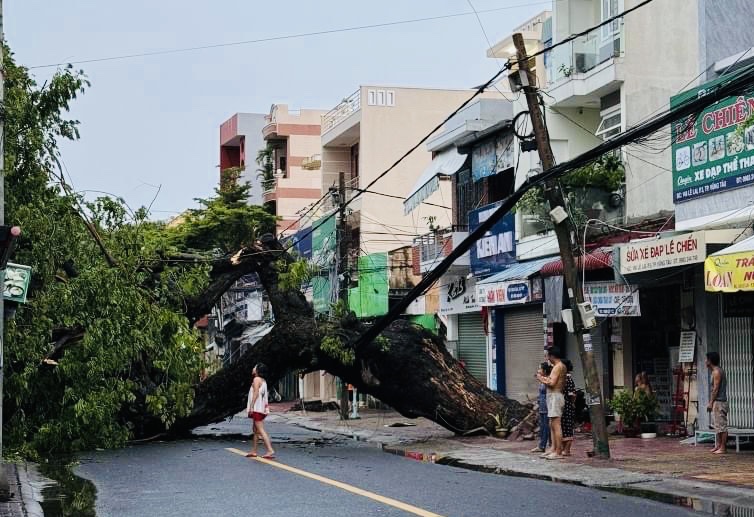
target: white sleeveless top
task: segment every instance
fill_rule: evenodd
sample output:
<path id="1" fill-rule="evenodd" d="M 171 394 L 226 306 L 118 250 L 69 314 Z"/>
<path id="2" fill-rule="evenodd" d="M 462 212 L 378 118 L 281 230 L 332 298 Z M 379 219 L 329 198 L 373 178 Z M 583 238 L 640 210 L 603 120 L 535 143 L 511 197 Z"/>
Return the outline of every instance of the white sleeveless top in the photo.
<path id="1" fill-rule="evenodd" d="M 247 402 L 247 413 L 251 410 L 258 413 L 266 414 L 268 403 L 268 394 L 266 381 L 263 381 L 260 387 L 259 391 L 259 395 L 256 400 L 252 409 L 253 389 L 253 382 L 249 392 Z"/>

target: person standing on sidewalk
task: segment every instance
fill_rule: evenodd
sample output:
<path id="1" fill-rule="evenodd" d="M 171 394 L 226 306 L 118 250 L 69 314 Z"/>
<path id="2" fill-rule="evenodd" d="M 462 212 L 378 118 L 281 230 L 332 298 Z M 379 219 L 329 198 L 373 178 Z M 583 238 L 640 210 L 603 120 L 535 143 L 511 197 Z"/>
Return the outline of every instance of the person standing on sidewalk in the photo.
<path id="1" fill-rule="evenodd" d="M 562 362 L 565 364 L 567 372 L 563 391 L 565 402 L 562 420 L 563 448 L 563 456 L 571 456 L 571 448 L 573 443 L 574 437 L 575 405 L 576 397 L 576 387 L 572 375 L 573 365 L 570 360 L 566 359 Z"/>
<path id="2" fill-rule="evenodd" d="M 720 366 L 720 355 L 716 352 L 709 352 L 706 356 L 706 366 L 711 372 L 711 391 L 707 408 L 711 413 L 713 425 L 716 435 L 716 446 L 711 452 L 715 454 L 725 454 L 727 450 L 728 422 L 727 379 L 725 372 Z"/>
<path id="3" fill-rule="evenodd" d="M 562 435 L 561 420 L 565 403 L 563 392 L 566 376 L 566 368 L 561 359 L 561 351 L 556 347 L 551 347 L 548 354 L 549 361 L 553 364 L 553 368 L 549 376 L 539 375 L 537 377 L 540 383 L 544 384 L 547 388 L 546 398 L 548 415 L 550 423 L 550 430 L 553 447 L 552 452 L 542 456 L 546 459 L 551 460 L 562 459 Z"/>
<path id="4" fill-rule="evenodd" d="M 252 451 L 245 455 L 248 457 L 257 457 L 258 438 L 261 437 L 267 450 L 263 458 L 268 459 L 274 459 L 275 452 L 272 447 L 270 437 L 264 428 L 263 421 L 269 413 L 268 390 L 266 381 L 267 367 L 263 363 L 259 363 L 252 369 L 252 385 L 250 389 L 247 401 L 247 414 L 252 420 Z"/>
<path id="5" fill-rule="evenodd" d="M 550 452 L 548 446 L 550 439 L 550 429 L 548 417 L 546 395 L 547 389 L 544 384 L 539 384 L 538 402 L 539 424 L 540 433 L 538 446 L 531 450 L 532 453 L 539 453 Z M 540 376 L 547 376 L 551 373 L 552 367 L 549 362 L 542 362 L 535 377 Z"/>

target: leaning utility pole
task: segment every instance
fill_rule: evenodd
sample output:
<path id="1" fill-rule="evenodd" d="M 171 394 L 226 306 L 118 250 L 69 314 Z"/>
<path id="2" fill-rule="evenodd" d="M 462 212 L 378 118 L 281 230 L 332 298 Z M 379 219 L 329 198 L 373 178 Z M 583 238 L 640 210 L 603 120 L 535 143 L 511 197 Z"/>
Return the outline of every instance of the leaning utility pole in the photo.
<path id="1" fill-rule="evenodd" d="M 337 247 L 337 299 L 339 304 L 345 308 L 345 312 L 348 312 L 349 304 L 348 296 L 349 280 L 348 260 L 350 236 L 347 219 L 345 173 L 339 171 L 338 200 L 338 211 L 336 231 Z M 341 420 L 349 420 L 349 392 L 347 382 L 341 378 L 340 405 L 340 416 Z"/>
<path id="2" fill-rule="evenodd" d="M 584 372 L 587 394 L 587 399 L 593 431 L 594 455 L 601 458 L 609 458 L 609 447 L 604 408 L 601 392 L 600 381 L 588 330 L 584 329 L 579 309 L 584 300 L 573 253 L 570 228 L 570 219 L 564 212 L 566 208 L 563 194 L 556 179 L 545 182 L 544 193 L 550 207 L 555 231 L 563 264 L 564 277 L 573 318 L 574 334 L 577 341 Z M 512 69 L 511 74 L 522 72 L 521 79 L 529 110 L 543 173 L 556 165 L 547 130 L 541 113 L 536 78 L 529 66 L 529 60 L 522 35 L 517 33 L 512 36 L 517 51 L 518 71 Z M 585 331 L 588 339 L 586 348 L 584 336 Z"/>

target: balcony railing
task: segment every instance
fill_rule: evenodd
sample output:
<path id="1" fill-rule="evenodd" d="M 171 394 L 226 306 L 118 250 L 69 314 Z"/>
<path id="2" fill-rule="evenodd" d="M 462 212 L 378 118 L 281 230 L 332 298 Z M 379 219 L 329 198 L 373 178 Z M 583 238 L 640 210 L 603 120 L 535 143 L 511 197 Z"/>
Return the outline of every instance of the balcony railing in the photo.
<path id="1" fill-rule="evenodd" d="M 431 270 L 461 242 L 468 234 L 468 226 L 453 226 L 437 231 L 428 233 L 414 239 L 413 246 L 418 249 L 419 254 L 420 272 L 424 273 Z M 463 265 L 468 265 L 468 258 L 465 259 L 461 258 L 454 264 Z"/>
<path id="2" fill-rule="evenodd" d="M 352 114 L 360 110 L 360 90 L 357 91 L 341 101 L 337 106 L 324 115 L 322 117 L 322 134 L 333 128 Z"/>
<path id="3" fill-rule="evenodd" d="M 546 55 L 548 82 L 552 84 L 569 78 L 573 75 L 586 73 L 603 63 L 622 55 L 624 51 L 624 35 L 623 24 L 615 26 L 609 25 L 601 28 L 602 30 L 592 32 L 551 50 Z"/>

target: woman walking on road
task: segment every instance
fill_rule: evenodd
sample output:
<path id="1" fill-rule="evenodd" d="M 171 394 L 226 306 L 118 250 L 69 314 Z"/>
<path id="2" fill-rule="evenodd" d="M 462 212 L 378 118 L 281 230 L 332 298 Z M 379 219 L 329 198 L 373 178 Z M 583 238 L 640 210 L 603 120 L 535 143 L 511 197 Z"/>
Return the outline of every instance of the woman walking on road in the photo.
<path id="1" fill-rule="evenodd" d="M 273 459 L 275 451 L 273 450 L 269 436 L 264 427 L 263 421 L 269 412 L 268 391 L 266 380 L 267 368 L 263 363 L 259 363 L 252 369 L 252 385 L 250 389 L 247 401 L 247 411 L 248 417 L 252 419 L 252 451 L 245 456 L 250 457 L 257 457 L 258 438 L 261 437 L 267 450 L 266 454 L 262 457 L 266 459 Z"/>

